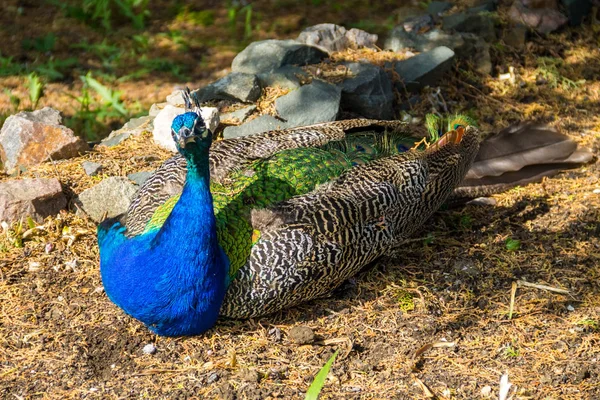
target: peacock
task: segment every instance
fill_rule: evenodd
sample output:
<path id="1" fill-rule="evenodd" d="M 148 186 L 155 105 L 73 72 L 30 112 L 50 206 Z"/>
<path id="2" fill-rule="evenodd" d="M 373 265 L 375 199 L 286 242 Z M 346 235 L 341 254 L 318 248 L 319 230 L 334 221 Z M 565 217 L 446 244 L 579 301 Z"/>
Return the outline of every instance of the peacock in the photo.
<path id="1" fill-rule="evenodd" d="M 352 120 L 338 121 L 214 142 L 199 112 L 199 104 L 184 93 L 187 110 L 172 121 L 172 135 L 179 154 L 166 161 L 141 188 L 125 214 L 102 222 L 98 228 L 101 275 L 107 296 L 128 314 L 146 324 L 156 334 L 168 336 L 184 336 L 200 334 L 213 327 L 219 317 L 246 318 L 268 314 L 326 294 L 383 254 L 386 250 L 403 242 L 452 195 L 477 157 L 480 145 L 479 129 L 460 118 L 454 118 L 449 132 L 424 138 L 413 133 L 407 124 L 399 121 Z M 477 190 L 469 186 L 459 195 L 476 194 Z"/>

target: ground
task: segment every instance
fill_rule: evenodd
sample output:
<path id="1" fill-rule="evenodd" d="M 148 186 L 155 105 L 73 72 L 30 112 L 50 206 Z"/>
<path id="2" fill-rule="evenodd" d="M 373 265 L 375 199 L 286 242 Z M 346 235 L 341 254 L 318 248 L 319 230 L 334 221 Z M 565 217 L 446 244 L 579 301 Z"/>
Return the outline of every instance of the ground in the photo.
<path id="1" fill-rule="evenodd" d="M 340 350 L 321 395 L 325 399 L 388 399 L 421 398 L 458 399 L 497 398 L 501 374 L 507 373 L 516 388 L 511 391 L 515 399 L 600 399 L 600 192 L 599 166 L 597 162 L 497 196 L 497 206 L 465 206 L 440 211 L 425 224 L 414 240 L 391 252 L 327 297 L 266 317 L 244 321 L 223 320 L 203 336 L 173 339 L 157 337 L 111 304 L 101 287 L 94 223 L 70 210 L 46 221 L 41 228 L 13 225 L 0 234 L 0 394 L 1 398 L 204 398 L 247 399 L 302 398 L 316 373 L 336 350 Z M 549 122 L 597 153 L 600 143 L 600 83 L 600 54 L 598 38 L 589 24 L 545 37 L 534 35 L 523 52 L 499 44 L 491 48 L 496 69 L 491 77 L 477 76 L 464 64 L 458 64 L 440 86 L 446 103 L 454 111 L 467 110 L 480 121 L 483 131 L 498 129 L 524 118 Z M 154 146 L 147 132 L 112 149 L 98 149 L 79 158 L 45 164 L 26 171 L 25 176 L 58 177 L 72 196 L 104 178 L 157 167 L 170 155 Z M 293 326 L 309 326 L 316 334 L 315 343 L 299 346 L 290 340 L 289 332 Z M 151 77 L 152 83 L 136 82 L 137 91 L 149 84 L 162 96 L 171 92 L 174 82 Z M 100 161 L 105 167 L 102 177 L 88 177 L 80 166 L 83 160 Z M 419 118 L 432 107 L 427 92 L 410 113 Z M 281 37 L 292 37 L 305 25 L 322 21 L 312 14 Z M 526 286 L 521 281 L 567 290 L 568 294 Z M 60 109 L 61 98 L 49 92 L 44 100 Z M 515 83 L 497 77 L 515 66 Z M 144 354 L 143 347 L 151 342 L 157 348 L 155 354 Z M 75 89 L 67 83 L 57 83 L 57 93 Z M 510 310 L 512 285 L 517 285 L 512 316 Z M 19 91 L 23 78 L 10 77 Z M 230 52 L 221 68 L 227 66 L 235 52 Z M 129 86 L 115 86 L 128 94 Z M 272 16 L 263 11 L 263 21 Z M 148 103 L 163 100 L 158 95 Z"/>

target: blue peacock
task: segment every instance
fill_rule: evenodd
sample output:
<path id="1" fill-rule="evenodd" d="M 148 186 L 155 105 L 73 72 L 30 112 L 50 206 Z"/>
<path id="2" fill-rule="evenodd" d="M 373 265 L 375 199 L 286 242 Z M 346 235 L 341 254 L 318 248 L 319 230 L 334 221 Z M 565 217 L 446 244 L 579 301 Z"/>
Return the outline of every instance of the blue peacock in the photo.
<path id="1" fill-rule="evenodd" d="M 219 317 L 245 318 L 268 314 L 326 294 L 392 247 L 402 243 L 451 196 L 472 196 L 504 188 L 492 183 L 486 187 L 459 186 L 480 151 L 479 130 L 466 118 L 457 116 L 448 122 L 449 131 L 441 135 L 446 125 L 440 119 L 430 120 L 432 143 L 411 131 L 408 125 L 400 121 L 347 120 L 276 131 L 240 138 L 214 142 L 199 113 L 199 104 L 184 92 L 188 112 L 174 118 L 171 131 L 179 154 L 165 162 L 141 188 L 124 215 L 104 221 L 98 228 L 101 274 L 107 296 L 128 314 L 143 322 L 155 333 L 168 336 L 198 335 L 213 327 Z M 489 159 L 506 158 L 505 154 L 491 151 Z M 567 157 L 560 155 L 550 159 L 557 162 Z M 494 170 L 495 177 L 503 175 Z"/>

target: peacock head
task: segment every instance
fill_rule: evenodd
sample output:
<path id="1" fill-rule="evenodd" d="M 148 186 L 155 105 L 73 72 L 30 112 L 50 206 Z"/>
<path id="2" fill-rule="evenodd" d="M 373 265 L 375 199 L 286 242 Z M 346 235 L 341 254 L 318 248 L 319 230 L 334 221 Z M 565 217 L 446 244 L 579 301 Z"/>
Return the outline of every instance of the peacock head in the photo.
<path id="1" fill-rule="evenodd" d="M 192 151 L 208 151 L 212 142 L 212 135 L 210 131 L 206 126 L 200 114 L 196 112 L 190 111 L 175 117 L 171 126 L 171 133 L 174 141 L 179 152 L 184 155 Z"/>

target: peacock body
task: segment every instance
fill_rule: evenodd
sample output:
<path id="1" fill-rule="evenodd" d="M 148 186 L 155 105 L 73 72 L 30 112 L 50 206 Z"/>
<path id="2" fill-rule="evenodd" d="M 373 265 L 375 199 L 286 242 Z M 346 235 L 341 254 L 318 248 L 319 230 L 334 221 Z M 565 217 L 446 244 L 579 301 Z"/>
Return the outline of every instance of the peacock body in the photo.
<path id="1" fill-rule="evenodd" d="M 125 215 L 102 223 L 99 228 L 99 239 L 102 277 L 107 295 L 129 314 L 144 322 L 157 333 L 170 336 L 198 334 L 211 327 L 219 315 L 242 318 L 270 313 L 325 294 L 382 254 L 385 249 L 408 237 L 446 198 L 463 177 L 477 152 L 478 142 L 476 130 L 469 127 L 464 135 L 456 133 L 425 150 L 410 150 L 423 136 L 412 137 L 407 125 L 397 121 L 351 120 L 271 132 L 260 135 L 211 143 L 210 136 L 197 113 L 189 112 L 173 121 L 173 133 L 181 154 L 167 161 L 142 187 Z"/>

